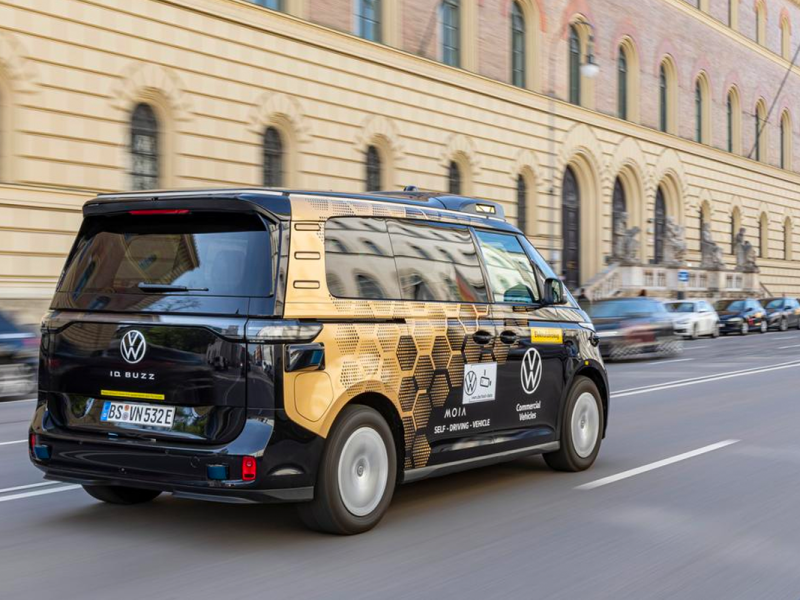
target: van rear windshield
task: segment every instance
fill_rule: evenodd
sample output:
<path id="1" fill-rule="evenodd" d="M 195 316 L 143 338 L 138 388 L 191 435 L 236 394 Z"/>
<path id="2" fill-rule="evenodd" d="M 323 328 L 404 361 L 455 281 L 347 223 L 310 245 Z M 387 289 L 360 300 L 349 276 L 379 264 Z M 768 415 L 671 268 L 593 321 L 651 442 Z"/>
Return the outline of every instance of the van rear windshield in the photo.
<path id="1" fill-rule="evenodd" d="M 95 217 L 85 221 L 73 256 L 66 267 L 58 291 L 75 294 L 88 293 L 114 294 L 188 293 L 215 296 L 259 297 L 271 295 L 274 268 L 273 235 L 259 216 L 245 214 L 206 214 L 138 215 Z"/>

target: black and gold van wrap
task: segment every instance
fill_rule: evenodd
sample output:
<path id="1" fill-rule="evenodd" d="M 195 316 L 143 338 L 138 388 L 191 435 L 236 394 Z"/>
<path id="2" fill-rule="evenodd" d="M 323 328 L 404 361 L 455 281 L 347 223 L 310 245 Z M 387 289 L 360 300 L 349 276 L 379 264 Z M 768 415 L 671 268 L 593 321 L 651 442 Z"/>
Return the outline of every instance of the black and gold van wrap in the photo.
<path id="1" fill-rule="evenodd" d="M 518 351 L 524 345 L 503 343 L 497 335 L 490 344 L 479 345 L 472 337 L 479 330 L 517 329 L 524 338 L 532 322 L 529 316 L 497 305 L 383 300 L 353 300 L 334 297 L 327 287 L 325 263 L 325 225 L 330 217 L 353 216 L 411 219 L 467 225 L 485 225 L 487 219 L 473 215 L 379 202 L 294 195 L 292 199 L 292 227 L 284 315 L 288 319 L 312 319 L 325 323 L 316 341 L 325 347 L 325 369 L 316 372 L 284 373 L 284 407 L 289 417 L 303 427 L 325 438 L 342 408 L 355 398 L 368 393 L 379 394 L 392 402 L 402 422 L 405 454 L 404 466 L 407 470 L 426 466 L 431 462 L 433 422 L 441 423 L 447 408 L 460 408 L 465 363 L 497 363 L 499 369 L 506 363 L 510 352 Z M 592 333 L 578 326 L 579 316 L 575 310 L 551 308 L 541 310 L 536 319 L 557 317 L 576 324 L 565 329 L 562 347 L 575 346 L 574 354 L 586 361 L 600 362 L 600 356 L 589 342 Z M 481 426 L 469 428 L 466 433 L 480 433 Z M 473 419 L 469 424 L 479 423 L 487 419 Z"/>

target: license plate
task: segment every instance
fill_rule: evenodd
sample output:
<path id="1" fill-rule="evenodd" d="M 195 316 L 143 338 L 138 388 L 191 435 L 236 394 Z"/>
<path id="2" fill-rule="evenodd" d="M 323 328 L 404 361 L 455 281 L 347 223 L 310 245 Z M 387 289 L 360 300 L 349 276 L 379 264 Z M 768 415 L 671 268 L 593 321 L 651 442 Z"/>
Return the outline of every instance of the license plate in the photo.
<path id="1" fill-rule="evenodd" d="M 175 412 L 175 407 L 165 406 L 155 406 L 146 404 L 106 401 L 103 407 L 100 420 L 103 422 L 124 423 L 168 428 L 172 428 Z"/>

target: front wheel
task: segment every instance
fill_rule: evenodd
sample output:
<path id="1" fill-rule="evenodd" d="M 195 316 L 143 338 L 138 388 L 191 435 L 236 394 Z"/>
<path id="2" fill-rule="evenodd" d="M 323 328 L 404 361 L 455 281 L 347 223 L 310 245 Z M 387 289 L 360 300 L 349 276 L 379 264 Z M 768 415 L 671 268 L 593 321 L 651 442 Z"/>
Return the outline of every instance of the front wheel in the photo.
<path id="1" fill-rule="evenodd" d="M 761 333 L 766 333 L 768 330 L 768 324 L 766 320 L 762 320 L 761 323 L 759 331 Z"/>
<path id="2" fill-rule="evenodd" d="M 719 337 L 720 333 L 720 327 L 719 323 L 715 323 L 712 329 L 711 336 L 715 339 Z"/>
<path id="3" fill-rule="evenodd" d="M 698 326 L 696 323 L 693 327 L 690 337 L 691 340 L 695 340 L 699 338 L 698 331 Z"/>
<path id="4" fill-rule="evenodd" d="M 779 328 L 781 332 L 785 332 L 785 331 L 789 330 L 788 319 L 782 319 L 780 322 Z"/>
<path id="5" fill-rule="evenodd" d="M 599 452 L 604 428 L 604 421 L 601 396 L 594 383 L 589 378 L 579 377 L 574 384 L 567 400 L 561 428 L 561 444 L 559 450 L 551 453 L 544 454 L 544 459 L 549 466 L 556 470 L 574 472 L 586 470 L 593 464 Z"/>
<path id="6" fill-rule="evenodd" d="M 83 488 L 88 494 L 96 499 L 107 503 L 121 505 L 132 505 L 145 503 L 151 501 L 160 495 L 161 491 L 119 486 L 110 486 L 84 485 Z"/>
<path id="7" fill-rule="evenodd" d="M 747 322 L 743 322 L 740 329 L 740 334 L 743 335 L 747 335 L 749 332 L 749 325 Z"/>
<path id="8" fill-rule="evenodd" d="M 381 520 L 391 501 L 395 487 L 397 470 L 395 445 L 391 430 L 381 415 L 373 409 L 365 406 L 353 405 L 343 410 L 327 441 L 320 466 L 313 501 L 298 505 L 300 517 L 308 527 L 320 531 L 343 535 L 357 534 L 370 530 Z"/>

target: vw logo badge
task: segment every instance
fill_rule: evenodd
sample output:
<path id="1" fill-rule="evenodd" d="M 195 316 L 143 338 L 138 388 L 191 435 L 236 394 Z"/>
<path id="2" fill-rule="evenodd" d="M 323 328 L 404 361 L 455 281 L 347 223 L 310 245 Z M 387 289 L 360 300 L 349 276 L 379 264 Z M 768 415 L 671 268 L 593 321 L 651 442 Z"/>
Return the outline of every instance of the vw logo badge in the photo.
<path id="1" fill-rule="evenodd" d="M 467 375 L 465 382 L 465 388 L 466 394 L 470 396 L 474 394 L 477 386 L 477 376 L 474 371 L 470 371 Z"/>
<path id="2" fill-rule="evenodd" d="M 539 386 L 542 374 L 542 360 L 538 351 L 534 348 L 530 348 L 523 357 L 521 371 L 521 382 L 524 392 L 529 395 L 534 393 Z"/>
<path id="3" fill-rule="evenodd" d="M 134 330 L 129 330 L 123 337 L 120 344 L 120 351 L 124 360 L 131 364 L 135 364 L 141 361 L 145 354 L 147 346 L 144 336 L 140 331 Z"/>

